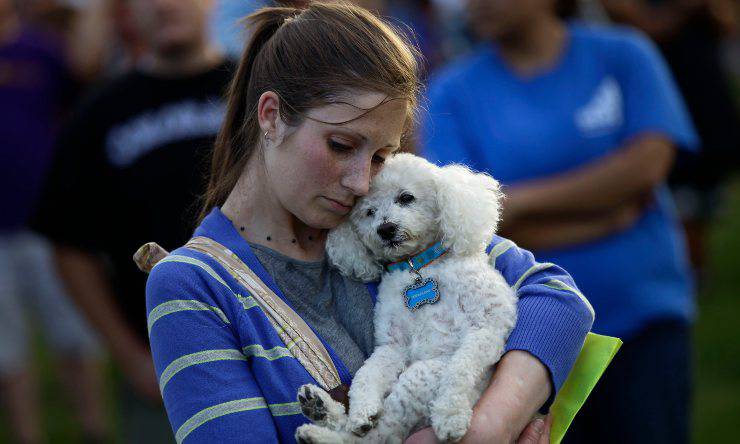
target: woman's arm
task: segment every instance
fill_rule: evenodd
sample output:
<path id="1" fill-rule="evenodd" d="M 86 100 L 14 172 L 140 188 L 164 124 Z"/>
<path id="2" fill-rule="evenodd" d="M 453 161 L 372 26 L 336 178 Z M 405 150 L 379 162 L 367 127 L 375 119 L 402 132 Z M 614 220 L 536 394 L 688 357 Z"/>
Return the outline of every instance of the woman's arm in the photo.
<path id="1" fill-rule="evenodd" d="M 547 368 L 536 358 L 525 351 L 513 350 L 502 357 L 488 387 L 475 407 L 471 426 L 463 440 L 465 444 L 482 443 L 510 443 L 516 440 L 539 409 L 545 403 L 552 392 L 551 382 Z"/>
<path id="2" fill-rule="evenodd" d="M 505 354 L 499 363 L 489 386 L 475 406 L 471 426 L 463 441 L 467 443 L 511 443 L 520 435 L 537 411 L 547 409 L 565 380 L 579 353 L 594 320 L 593 308 L 577 288 L 569 274 L 554 264 L 538 263 L 530 252 L 517 247 L 512 241 L 496 236 L 488 250 L 491 263 L 516 291 L 519 298 L 517 323 L 508 340 Z M 435 442 L 431 429 L 425 429 L 409 438 L 411 443 Z"/>
<path id="3" fill-rule="evenodd" d="M 153 270 L 147 283 L 147 308 L 152 354 L 165 406 L 177 442 L 278 442 L 279 438 L 268 404 L 249 366 L 233 323 L 237 317 L 237 307 L 227 303 L 234 295 L 221 283 L 192 263 L 160 262 Z"/>
<path id="4" fill-rule="evenodd" d="M 519 248 L 509 240 L 496 237 L 490 247 L 490 261 L 516 291 L 519 298 L 518 307 L 519 319 L 508 340 L 506 353 L 500 362 L 489 386 L 475 407 L 471 428 L 465 438 L 465 442 L 511 442 L 518 437 L 537 410 L 548 407 L 565 380 L 581 349 L 584 340 L 594 320 L 593 308 L 577 288 L 569 274 L 554 264 L 538 263 L 530 252 Z"/>

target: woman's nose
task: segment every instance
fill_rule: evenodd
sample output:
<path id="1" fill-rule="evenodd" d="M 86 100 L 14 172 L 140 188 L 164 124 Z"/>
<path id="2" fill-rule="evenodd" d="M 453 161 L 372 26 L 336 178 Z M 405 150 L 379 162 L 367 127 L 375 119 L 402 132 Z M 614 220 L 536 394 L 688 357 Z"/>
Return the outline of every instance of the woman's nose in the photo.
<path id="1" fill-rule="evenodd" d="M 363 196 L 367 194 L 369 190 L 371 173 L 370 162 L 362 162 L 355 165 L 343 178 L 342 185 L 351 191 L 356 196 Z"/>

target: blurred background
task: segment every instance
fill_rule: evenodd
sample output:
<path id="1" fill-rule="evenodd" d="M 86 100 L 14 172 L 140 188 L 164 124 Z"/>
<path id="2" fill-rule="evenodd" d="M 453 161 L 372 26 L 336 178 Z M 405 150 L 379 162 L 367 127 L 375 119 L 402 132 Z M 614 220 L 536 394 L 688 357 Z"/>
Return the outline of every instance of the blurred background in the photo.
<path id="1" fill-rule="evenodd" d="M 209 151 L 224 111 L 223 95 L 249 32 L 238 20 L 257 8 L 274 3 L 255 0 L 0 0 L 0 186 L 4 203 L 0 225 L 0 443 L 172 442 L 148 352 L 143 287 L 145 279 L 129 258 L 139 245 L 155 240 L 169 250 L 185 242 L 193 226 Z M 690 442 L 732 442 L 740 403 L 740 304 L 736 285 L 740 286 L 740 162 L 738 107 L 740 100 L 740 3 L 736 0 L 522 0 L 509 6 L 521 16 L 537 14 L 536 7 L 550 7 L 559 20 L 610 29 L 636 28 L 656 45 L 658 70 L 665 64 L 669 80 L 681 97 L 674 106 L 687 110 L 699 150 L 678 150 L 669 174 L 658 180 L 669 184 L 687 253 L 697 306 L 690 336 Z M 417 44 L 425 58 L 424 82 L 444 77 L 492 40 L 505 49 L 507 36 L 516 35 L 517 14 L 509 14 L 510 22 L 480 20 L 487 4 L 506 8 L 506 1 L 433 0 L 366 1 L 356 2 L 388 18 Z M 538 252 L 537 233 L 508 234 L 520 244 Z M 638 222 L 620 212 L 620 229 Z M 407 149 L 426 152 L 424 137 Z M 493 96 L 515 86 L 500 82 Z M 603 233 L 579 242 L 591 242 L 609 234 Z M 471 10 L 479 12 L 478 20 L 471 20 Z M 498 35 L 496 26 L 510 27 Z"/>

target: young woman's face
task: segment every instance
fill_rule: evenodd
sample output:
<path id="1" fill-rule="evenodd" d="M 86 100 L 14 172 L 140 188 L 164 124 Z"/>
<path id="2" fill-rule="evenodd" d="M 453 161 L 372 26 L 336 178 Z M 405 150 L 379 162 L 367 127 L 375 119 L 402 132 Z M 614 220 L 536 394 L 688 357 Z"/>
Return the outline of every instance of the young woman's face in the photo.
<path id="1" fill-rule="evenodd" d="M 387 101 L 356 120 L 350 121 L 386 99 L 385 94 L 373 93 L 357 93 L 346 101 L 352 104 L 333 104 L 312 109 L 298 127 L 285 129 L 285 134 L 279 144 L 267 142 L 264 151 L 264 158 L 268 184 L 273 198 L 283 208 L 307 225 L 314 228 L 327 229 L 337 226 L 347 215 L 357 199 L 368 192 L 370 180 L 382 167 L 384 159 L 399 148 L 407 114 L 408 102 L 400 99 Z"/>

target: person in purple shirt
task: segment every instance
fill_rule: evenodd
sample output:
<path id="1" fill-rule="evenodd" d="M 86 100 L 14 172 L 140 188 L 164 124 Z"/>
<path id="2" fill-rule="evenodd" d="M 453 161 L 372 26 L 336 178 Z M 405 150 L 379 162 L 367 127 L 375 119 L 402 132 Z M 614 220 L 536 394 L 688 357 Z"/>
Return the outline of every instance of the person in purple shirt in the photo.
<path id="1" fill-rule="evenodd" d="M 32 340 L 35 329 L 42 332 L 62 382 L 67 384 L 86 442 L 102 442 L 106 434 L 105 415 L 100 347 L 93 334 L 69 300 L 57 275 L 48 242 L 28 228 L 28 220 L 36 204 L 53 154 L 56 124 L 74 89 L 60 48 L 53 37 L 24 25 L 11 0 L 0 0 L 0 186 L 3 208 L 0 212 L 0 391 L 5 399 L 12 438 L 23 443 L 41 442 L 44 434 L 38 385 L 32 364 Z"/>

